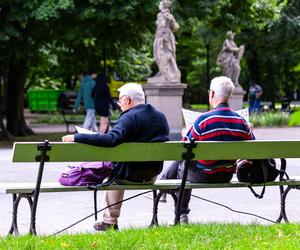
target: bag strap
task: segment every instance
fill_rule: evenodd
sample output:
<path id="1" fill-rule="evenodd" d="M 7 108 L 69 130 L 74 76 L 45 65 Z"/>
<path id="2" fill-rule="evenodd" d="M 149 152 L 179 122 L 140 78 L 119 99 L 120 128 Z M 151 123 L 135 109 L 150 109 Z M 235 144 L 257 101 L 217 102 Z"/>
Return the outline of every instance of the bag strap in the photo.
<path id="1" fill-rule="evenodd" d="M 260 165 L 262 169 L 264 179 L 263 186 L 261 193 L 261 194 L 256 193 L 252 186 L 251 175 L 251 173 L 249 177 L 250 183 L 250 185 L 248 187 L 255 197 L 259 199 L 262 199 L 264 195 L 266 186 L 266 182 L 268 173 L 267 172 L 267 168 L 264 161 L 260 160 Z"/>
<path id="2" fill-rule="evenodd" d="M 287 173 L 286 172 L 286 159 L 284 158 L 280 158 L 281 164 L 281 166 L 279 172 L 279 179 L 280 181 L 284 181 L 289 180 L 289 177 Z M 287 178 L 284 178 L 285 177 Z"/>
<path id="3" fill-rule="evenodd" d="M 250 182 L 249 188 L 256 198 L 261 199 L 263 198 L 265 191 L 267 176 L 268 175 L 267 168 L 265 162 L 266 161 L 261 161 L 261 165 L 263 173 L 264 179 L 263 189 L 262 190 L 260 195 L 256 193 L 254 189 L 252 188 L 251 175 L 249 176 Z M 287 173 L 286 172 L 286 159 L 284 158 L 280 158 L 281 164 L 279 172 L 279 180 L 282 181 L 289 180 L 289 177 Z M 273 164 L 271 161 L 270 164 Z M 269 159 L 268 161 L 270 161 Z M 285 177 L 287 178 L 284 178 Z"/>

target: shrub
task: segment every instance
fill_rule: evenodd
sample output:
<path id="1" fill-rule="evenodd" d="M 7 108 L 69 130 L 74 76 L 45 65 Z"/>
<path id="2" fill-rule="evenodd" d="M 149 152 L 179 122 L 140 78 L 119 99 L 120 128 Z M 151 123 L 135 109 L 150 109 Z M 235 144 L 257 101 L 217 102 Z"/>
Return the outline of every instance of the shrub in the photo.
<path id="1" fill-rule="evenodd" d="M 293 113 L 290 118 L 288 125 L 291 126 L 299 126 L 300 124 L 300 111 L 297 111 Z"/>
<path id="2" fill-rule="evenodd" d="M 264 126 L 268 127 L 273 126 L 287 126 L 289 123 L 290 117 L 289 113 L 285 112 L 264 112 L 262 113 L 255 113 L 250 115 L 250 122 L 253 123 L 254 127 L 260 126 Z"/>

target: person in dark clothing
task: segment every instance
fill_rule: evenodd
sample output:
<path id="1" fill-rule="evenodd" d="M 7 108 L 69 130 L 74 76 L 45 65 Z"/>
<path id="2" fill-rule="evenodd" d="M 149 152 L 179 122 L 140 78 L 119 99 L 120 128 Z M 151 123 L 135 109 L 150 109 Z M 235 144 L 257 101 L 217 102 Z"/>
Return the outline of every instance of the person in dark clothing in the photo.
<path id="1" fill-rule="evenodd" d="M 111 96 L 108 84 L 108 80 L 106 76 L 104 75 L 100 75 L 102 76 L 97 77 L 95 86 L 92 92 L 92 96 L 94 97 L 95 103 L 95 109 L 97 113 L 100 117 L 99 133 L 102 134 L 106 133 L 108 129 L 110 112 L 109 107 L 110 109 L 110 103 L 114 108 L 113 103 L 113 101 Z"/>
<path id="2" fill-rule="evenodd" d="M 119 99 L 118 104 L 123 111 L 115 125 L 107 134 L 86 134 L 66 135 L 61 139 L 65 142 L 79 142 L 97 146 L 108 147 L 112 147 L 120 144 L 124 142 L 161 142 L 168 141 L 169 131 L 169 127 L 165 115 L 157 110 L 149 104 L 145 104 L 145 96 L 143 91 L 141 85 L 134 83 L 129 83 L 122 86 L 119 90 Z M 145 162 L 139 163 L 133 162 L 119 163 L 115 163 L 116 170 L 120 170 L 120 166 L 122 166 L 122 171 L 119 171 L 116 182 L 120 184 L 133 183 L 154 183 L 157 176 L 162 170 L 163 162 L 157 161 L 155 162 Z M 104 231 L 107 229 L 118 229 L 118 218 L 120 214 L 122 203 L 121 203 L 104 210 L 102 222 L 95 223 L 94 228 L 100 231 Z M 117 202 L 123 200 L 124 194 L 124 190 L 113 190 L 106 191 L 103 206 L 105 207 Z"/>

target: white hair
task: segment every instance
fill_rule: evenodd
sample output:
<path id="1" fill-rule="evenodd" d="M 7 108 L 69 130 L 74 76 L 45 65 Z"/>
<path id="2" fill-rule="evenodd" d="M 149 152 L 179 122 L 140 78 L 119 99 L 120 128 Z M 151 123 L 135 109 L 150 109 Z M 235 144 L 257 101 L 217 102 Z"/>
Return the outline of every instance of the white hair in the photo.
<path id="1" fill-rule="evenodd" d="M 216 96 L 218 99 L 222 99 L 228 101 L 229 99 L 232 95 L 234 89 L 234 85 L 231 79 L 227 77 L 223 76 L 219 76 L 221 77 L 216 77 L 212 79 L 210 86 L 210 89 L 214 91 Z"/>
<path id="2" fill-rule="evenodd" d="M 141 85 L 136 83 L 127 83 L 119 88 L 118 90 L 120 94 L 120 96 L 124 96 L 125 95 L 130 97 L 132 101 L 145 102 L 145 95 Z"/>

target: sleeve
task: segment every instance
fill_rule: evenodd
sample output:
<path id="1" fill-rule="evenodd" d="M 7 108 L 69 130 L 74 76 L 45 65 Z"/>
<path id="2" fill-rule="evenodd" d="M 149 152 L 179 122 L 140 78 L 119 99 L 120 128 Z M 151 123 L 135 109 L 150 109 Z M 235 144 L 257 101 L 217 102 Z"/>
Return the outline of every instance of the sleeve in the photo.
<path id="1" fill-rule="evenodd" d="M 119 119 L 115 126 L 106 134 L 77 134 L 74 136 L 75 140 L 75 142 L 83 143 L 91 145 L 107 147 L 113 147 L 118 145 L 122 143 L 123 142 L 128 141 L 128 139 L 130 132 L 130 125 L 127 119 Z"/>
<path id="2" fill-rule="evenodd" d="M 197 141 L 199 141 L 200 140 L 201 132 L 199 125 L 202 119 L 201 116 L 197 118 L 193 125 L 188 131 L 186 135 L 183 139 L 183 141 L 189 141 L 193 138 Z"/>

